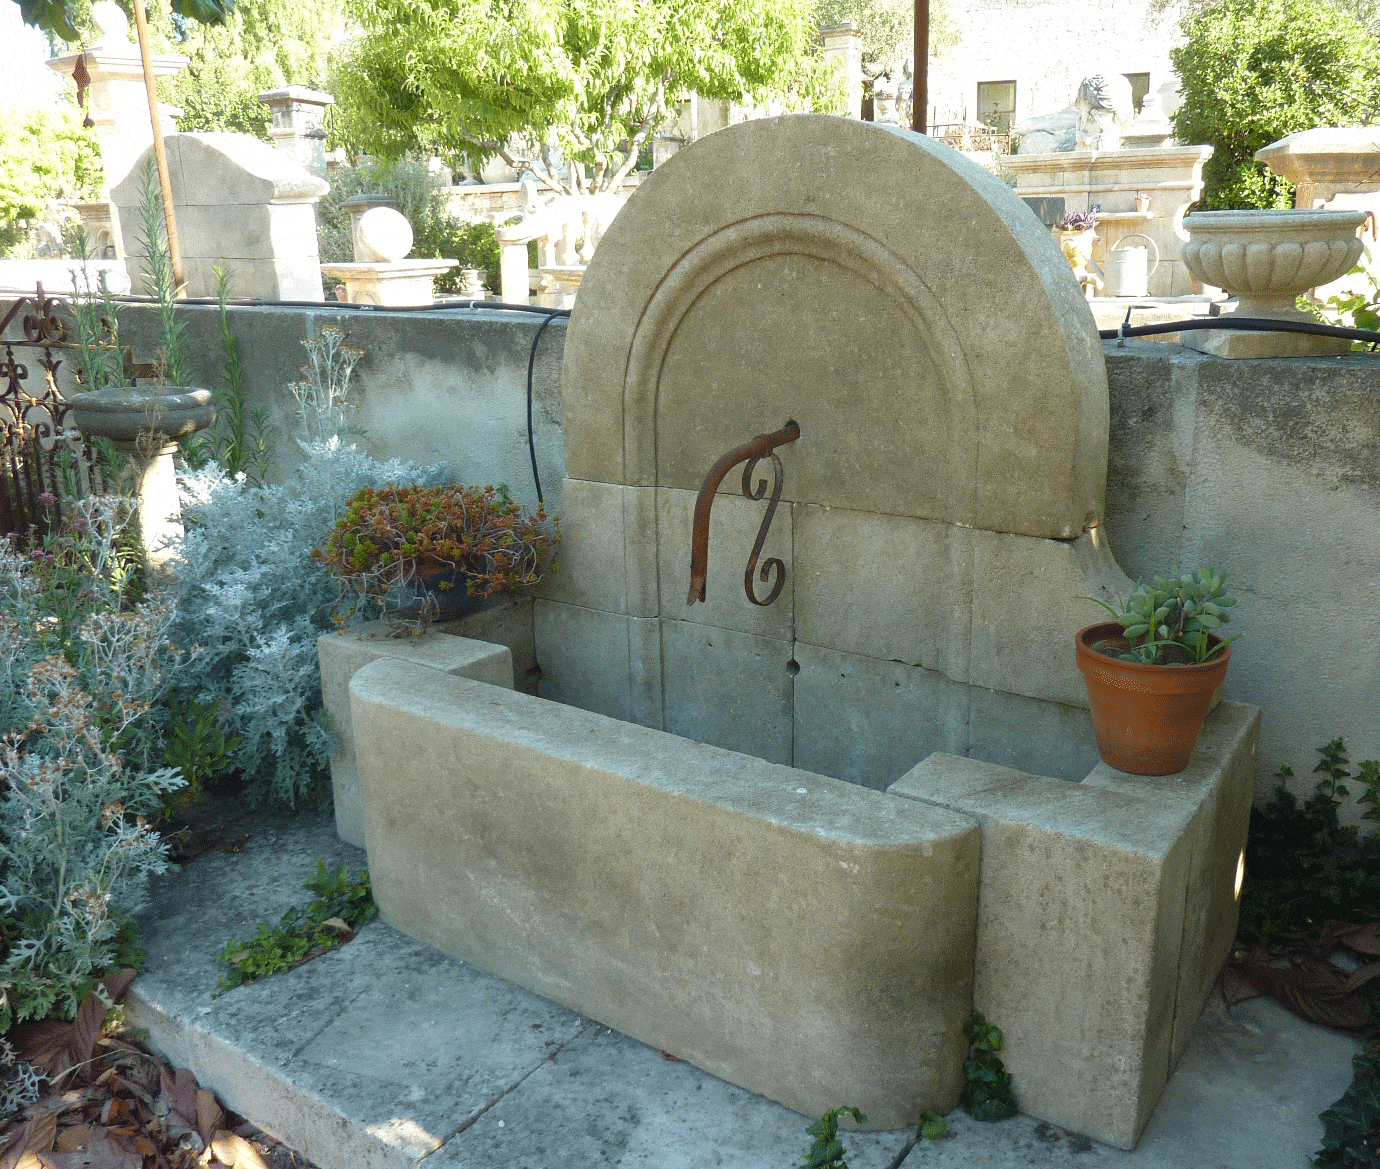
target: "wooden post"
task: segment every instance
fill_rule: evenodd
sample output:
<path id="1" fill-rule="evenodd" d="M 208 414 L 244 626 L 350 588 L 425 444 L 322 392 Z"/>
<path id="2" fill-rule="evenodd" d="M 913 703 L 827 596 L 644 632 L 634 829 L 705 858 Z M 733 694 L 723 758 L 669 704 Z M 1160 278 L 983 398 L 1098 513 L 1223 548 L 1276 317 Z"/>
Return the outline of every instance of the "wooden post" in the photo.
<path id="1" fill-rule="evenodd" d="M 921 133 L 927 133 L 928 91 L 929 0 L 915 0 L 914 9 L 912 122 L 912 129 Z"/>
<path id="2" fill-rule="evenodd" d="M 147 17 L 143 0 L 133 0 L 138 41 L 152 126 L 153 143 L 164 208 L 168 248 L 174 276 L 175 293 L 182 291 L 186 284 L 176 224 L 173 198 L 160 117 L 155 78 L 152 66 Z"/>

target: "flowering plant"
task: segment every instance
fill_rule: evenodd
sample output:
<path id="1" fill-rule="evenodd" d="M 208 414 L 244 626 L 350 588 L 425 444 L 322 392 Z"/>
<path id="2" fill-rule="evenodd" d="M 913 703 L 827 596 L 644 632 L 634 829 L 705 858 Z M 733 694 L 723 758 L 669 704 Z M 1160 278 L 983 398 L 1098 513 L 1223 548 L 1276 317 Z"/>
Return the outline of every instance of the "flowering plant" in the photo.
<path id="1" fill-rule="evenodd" d="M 1096 211 L 1069 211 L 1064 216 L 1059 225 L 1058 230 L 1063 231 L 1082 231 L 1095 229 L 1097 222 Z"/>
<path id="2" fill-rule="evenodd" d="M 481 598 L 537 583 L 550 568 L 549 555 L 558 538 L 556 522 L 548 519 L 542 506 L 531 513 L 512 500 L 504 486 L 473 486 L 389 487 L 365 487 L 349 500 L 324 545 L 311 553 L 355 591 L 355 603 L 341 619 L 342 625 L 367 597 L 385 605 L 387 596 L 414 584 L 419 578 L 450 567 L 464 581 L 468 595 Z M 443 591 L 454 588 L 459 580 L 442 578 L 436 587 Z"/>

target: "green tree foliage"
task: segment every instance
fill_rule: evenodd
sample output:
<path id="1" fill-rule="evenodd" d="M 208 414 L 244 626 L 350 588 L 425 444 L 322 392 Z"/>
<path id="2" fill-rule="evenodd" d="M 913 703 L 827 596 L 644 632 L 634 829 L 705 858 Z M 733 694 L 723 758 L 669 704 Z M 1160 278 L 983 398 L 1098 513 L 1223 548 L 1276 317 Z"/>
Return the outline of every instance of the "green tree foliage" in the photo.
<path id="1" fill-rule="evenodd" d="M 24 21 L 61 40 L 80 41 L 90 5 L 88 0 L 14 0 L 19 4 Z M 172 11 L 184 20 L 200 24 L 223 24 L 234 10 L 234 0 L 171 0 Z"/>
<path id="2" fill-rule="evenodd" d="M 873 80 L 913 55 L 914 0 L 817 0 L 816 20 L 822 29 L 850 22 L 858 26 L 862 41 L 863 67 L 865 79 Z M 939 0 L 930 0 L 930 56 L 938 56 L 957 45 L 961 39 L 959 26 L 948 4 Z"/>
<path id="3" fill-rule="evenodd" d="M 330 38 L 344 23 L 343 0 L 244 0 L 224 24 L 215 26 L 181 24 L 182 37 L 173 39 L 172 48 L 192 58 L 186 69 L 163 88 L 165 99 L 185 110 L 178 127 L 183 131 L 227 131 L 251 134 L 268 141 L 271 116 L 268 107 L 257 100 L 258 93 L 292 84 L 325 88 Z"/>
<path id="4" fill-rule="evenodd" d="M 1204 168 L 1204 209 L 1289 207 L 1292 203 L 1292 185 L 1253 160 L 1256 151 L 1285 135 L 1319 126 L 1368 124 L 1380 111 L 1380 42 L 1352 16 L 1325 0 L 1216 0 L 1195 9 L 1181 22 L 1186 44 L 1171 51 L 1171 59 L 1182 80 L 1183 104 L 1174 116 L 1174 130 L 1180 141 L 1211 144 L 1216 149 Z"/>
<path id="5" fill-rule="evenodd" d="M 101 174 L 98 148 L 93 132 L 82 127 L 76 111 L 67 108 L 53 111 L 17 112 L 0 121 L 0 253 L 14 245 L 24 235 L 18 221 L 36 219 L 51 213 L 54 200 L 93 198 L 100 186 Z"/>
<path id="6" fill-rule="evenodd" d="M 386 159 L 434 152 L 476 168 L 495 155 L 538 174 L 563 191 L 614 189 L 636 164 L 639 153 L 686 93 L 755 104 L 776 100 L 794 108 L 832 108 L 839 98 L 831 70 L 824 69 L 811 0 L 348 0 L 348 10 L 361 29 L 331 82 L 342 112 L 332 125 L 343 144 Z M 568 179 L 558 176 L 560 158 L 577 161 Z"/>

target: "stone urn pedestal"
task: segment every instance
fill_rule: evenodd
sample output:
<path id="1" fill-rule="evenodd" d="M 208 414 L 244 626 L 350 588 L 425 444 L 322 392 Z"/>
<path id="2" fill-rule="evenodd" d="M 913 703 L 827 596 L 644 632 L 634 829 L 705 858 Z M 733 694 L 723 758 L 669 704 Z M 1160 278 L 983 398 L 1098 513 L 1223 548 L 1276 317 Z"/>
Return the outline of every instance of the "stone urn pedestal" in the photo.
<path id="1" fill-rule="evenodd" d="M 102 436 L 131 456 L 137 474 L 139 507 L 137 523 L 146 566 L 155 572 L 172 556 L 172 545 L 183 533 L 173 459 L 178 440 L 210 425 L 216 417 L 211 390 L 185 387 L 142 388 L 122 387 L 80 393 L 73 398 L 68 416 L 83 436 Z"/>
<path id="2" fill-rule="evenodd" d="M 1183 259 L 1192 274 L 1205 284 L 1217 286 L 1237 297 L 1239 307 L 1222 317 L 1260 318 L 1312 322 L 1314 318 L 1294 307 L 1297 297 L 1342 275 L 1355 264 L 1363 248 L 1357 233 L 1366 220 L 1360 211 L 1293 210 L 1195 212 L 1183 220 L 1190 237 L 1183 250 Z M 1249 358 L 1336 355 L 1350 351 L 1348 340 L 1297 333 L 1214 330 L 1183 333 L 1182 344 L 1200 351 L 1227 358 Z"/>

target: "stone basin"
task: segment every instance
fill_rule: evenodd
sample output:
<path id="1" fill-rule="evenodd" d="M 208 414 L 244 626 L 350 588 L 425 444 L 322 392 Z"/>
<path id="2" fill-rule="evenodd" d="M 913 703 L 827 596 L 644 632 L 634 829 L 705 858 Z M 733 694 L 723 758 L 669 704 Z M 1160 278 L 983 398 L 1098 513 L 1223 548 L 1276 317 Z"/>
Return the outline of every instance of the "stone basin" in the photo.
<path id="1" fill-rule="evenodd" d="M 211 390 L 190 387 L 142 388 L 138 387 L 116 387 L 79 393 L 72 398 L 69 415 L 82 434 L 104 437 L 121 444 L 132 444 L 146 436 L 152 436 L 160 447 L 209 426 L 216 418 Z"/>

